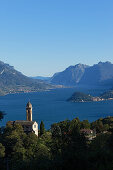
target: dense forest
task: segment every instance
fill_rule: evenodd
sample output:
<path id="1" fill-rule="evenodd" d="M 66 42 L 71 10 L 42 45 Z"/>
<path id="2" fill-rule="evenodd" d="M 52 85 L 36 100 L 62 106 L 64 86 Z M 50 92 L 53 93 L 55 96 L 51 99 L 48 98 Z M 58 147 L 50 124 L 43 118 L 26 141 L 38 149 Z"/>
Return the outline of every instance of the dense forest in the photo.
<path id="1" fill-rule="evenodd" d="M 25 134 L 22 127 L 18 125 L 13 126 L 9 124 L 3 129 L 2 127 L 0 130 L 0 170 L 32 170 L 64 170 L 68 169 L 77 170 L 113 170 L 113 117 L 109 117 L 102 119 L 98 119 L 97 121 L 90 123 L 87 120 L 81 121 L 77 118 L 71 120 L 67 120 L 51 125 L 51 130 L 45 130 L 43 120 L 40 125 L 39 138 L 33 133 Z M 4 115 L 0 111 L 0 119 L 2 120 Z"/>

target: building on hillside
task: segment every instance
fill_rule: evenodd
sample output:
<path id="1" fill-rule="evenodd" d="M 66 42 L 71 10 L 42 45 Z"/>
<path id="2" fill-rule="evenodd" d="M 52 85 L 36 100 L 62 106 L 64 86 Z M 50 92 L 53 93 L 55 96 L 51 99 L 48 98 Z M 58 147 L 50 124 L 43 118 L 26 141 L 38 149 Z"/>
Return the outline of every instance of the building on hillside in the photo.
<path id="1" fill-rule="evenodd" d="M 95 130 L 87 129 L 81 129 L 80 132 L 81 134 L 85 134 L 83 135 L 87 138 L 85 139 L 92 140 L 96 137 L 96 131 Z"/>
<path id="2" fill-rule="evenodd" d="M 28 133 L 32 132 L 36 134 L 38 137 L 38 123 L 36 121 L 32 121 L 32 105 L 29 101 L 26 106 L 26 120 L 20 120 L 12 121 L 8 121 L 7 124 L 9 124 L 9 123 L 14 126 L 15 124 L 19 124 L 23 127 L 24 131 L 24 132 L 28 134 Z"/>

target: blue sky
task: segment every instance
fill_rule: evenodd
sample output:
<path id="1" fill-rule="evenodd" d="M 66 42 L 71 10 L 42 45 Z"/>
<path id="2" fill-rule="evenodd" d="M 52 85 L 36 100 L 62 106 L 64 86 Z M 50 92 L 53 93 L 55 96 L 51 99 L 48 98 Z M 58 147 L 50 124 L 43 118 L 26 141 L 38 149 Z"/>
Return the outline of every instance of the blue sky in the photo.
<path id="1" fill-rule="evenodd" d="M 36 76 L 40 75 L 45 76 L 50 76 L 55 73 L 63 70 L 70 65 L 74 65 L 80 63 L 92 65 L 101 61 L 111 61 L 113 64 L 113 0 L 1 0 L 0 3 L 0 60 L 8 63 L 23 73 L 28 76 Z"/>

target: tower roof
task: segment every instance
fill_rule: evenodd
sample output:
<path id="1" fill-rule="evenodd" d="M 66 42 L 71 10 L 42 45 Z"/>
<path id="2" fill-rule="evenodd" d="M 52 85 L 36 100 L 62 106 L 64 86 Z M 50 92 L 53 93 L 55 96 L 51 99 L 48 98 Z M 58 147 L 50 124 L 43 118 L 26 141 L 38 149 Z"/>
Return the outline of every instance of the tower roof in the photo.
<path id="1" fill-rule="evenodd" d="M 32 107 L 32 105 L 29 101 L 26 106 L 27 107 Z"/>

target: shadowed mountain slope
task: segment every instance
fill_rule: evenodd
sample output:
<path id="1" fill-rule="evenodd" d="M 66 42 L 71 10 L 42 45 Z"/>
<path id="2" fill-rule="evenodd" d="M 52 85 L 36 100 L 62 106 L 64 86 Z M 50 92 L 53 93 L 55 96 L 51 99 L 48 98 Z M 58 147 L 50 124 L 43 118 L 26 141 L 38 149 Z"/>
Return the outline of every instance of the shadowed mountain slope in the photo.
<path id="1" fill-rule="evenodd" d="M 100 62 L 99 63 L 92 66 L 88 68 L 86 68 L 84 74 L 81 79 L 79 83 L 81 84 L 94 85 L 110 85 L 112 84 L 113 86 L 113 64 L 112 64 L 109 62 L 104 62 L 106 63 Z"/>
<path id="2" fill-rule="evenodd" d="M 95 86 L 96 85 L 106 85 L 113 86 L 113 64 L 109 62 L 99 62 L 99 63 L 92 66 L 89 66 L 81 64 L 76 64 L 78 65 L 68 67 L 67 69 L 61 72 L 54 74 L 54 76 L 52 77 L 50 82 L 53 84 L 69 86 L 74 86 L 78 84 L 81 85 Z"/>
<path id="3" fill-rule="evenodd" d="M 51 83 L 53 84 L 64 85 L 69 86 L 73 86 L 79 83 L 79 82 L 84 74 L 86 68 L 88 68 L 88 66 L 86 65 L 80 64 L 78 64 L 74 66 L 71 66 L 66 69 L 62 72 L 61 72 L 54 74 L 54 75 L 51 79 Z"/>

